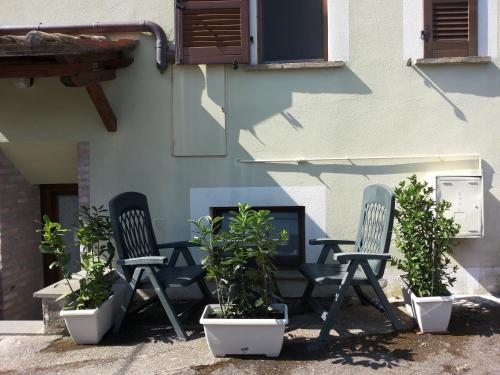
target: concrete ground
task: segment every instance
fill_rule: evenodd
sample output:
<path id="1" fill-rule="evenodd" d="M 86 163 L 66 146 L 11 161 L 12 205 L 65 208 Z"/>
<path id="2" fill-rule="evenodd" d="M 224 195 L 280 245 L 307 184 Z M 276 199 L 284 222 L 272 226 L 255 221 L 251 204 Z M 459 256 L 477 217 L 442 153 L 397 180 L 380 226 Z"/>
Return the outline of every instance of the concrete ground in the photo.
<path id="1" fill-rule="evenodd" d="M 373 372 L 395 374 L 500 374 L 500 303 L 481 298 L 464 298 L 455 302 L 449 333 L 436 335 L 418 335 L 411 320 L 404 313 L 400 304 L 394 304 L 407 329 L 403 332 L 394 333 L 382 314 L 370 307 L 357 305 L 354 300 L 343 307 L 336 329 L 329 340 L 321 342 L 315 339 L 322 321 L 313 314 L 300 315 L 292 303 L 290 321 L 281 355 L 278 359 L 267 359 L 262 357 L 214 358 L 208 350 L 201 327 L 193 323 L 189 326 L 192 337 L 189 342 L 181 342 L 175 339 L 172 329 L 167 326 L 162 310 L 154 306 L 129 318 L 118 335 L 108 334 L 99 346 L 77 346 L 69 337 L 51 336 L 0 336 L 0 374 L 243 374 L 361 374 Z"/>

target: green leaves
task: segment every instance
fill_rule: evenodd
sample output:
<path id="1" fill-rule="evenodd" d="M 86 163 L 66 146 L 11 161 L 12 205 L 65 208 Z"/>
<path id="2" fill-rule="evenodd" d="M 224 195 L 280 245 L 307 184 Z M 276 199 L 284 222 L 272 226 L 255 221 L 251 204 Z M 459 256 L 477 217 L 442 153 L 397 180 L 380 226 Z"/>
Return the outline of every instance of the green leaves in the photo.
<path id="1" fill-rule="evenodd" d="M 55 255 L 57 257 L 65 257 L 65 248 L 67 247 L 64 241 L 64 234 L 70 230 L 68 229 L 62 228 L 61 224 L 56 222 L 52 222 L 47 215 L 44 215 L 43 220 L 43 227 L 41 230 L 37 230 L 37 232 L 42 234 L 42 240 L 40 243 L 39 248 L 42 253 Z M 66 265 L 67 261 L 65 262 L 61 260 L 62 265 Z"/>
<path id="2" fill-rule="evenodd" d="M 113 279 L 106 275 L 112 268 L 112 262 L 115 252 L 115 248 L 112 242 L 113 235 L 112 231 L 112 227 L 109 216 L 103 206 L 97 207 L 87 207 L 83 206 L 80 211 L 79 226 L 77 232 L 78 244 L 81 248 L 81 265 L 83 270 L 85 270 L 85 276 L 80 282 L 80 289 L 75 298 L 76 305 L 76 309 L 92 309 L 100 306 L 111 294 Z"/>
<path id="3" fill-rule="evenodd" d="M 272 260 L 276 253 L 279 246 L 288 240 L 288 234 L 285 229 L 278 232 L 272 223 L 273 218 L 269 216 L 270 212 L 266 210 L 253 210 L 247 203 L 239 204 L 237 212 L 232 212 L 229 218 L 229 226 L 228 230 L 222 230 L 221 226 L 223 218 L 206 216 L 192 222 L 197 232 L 194 242 L 204 250 L 207 255 L 203 261 L 208 277 L 215 280 L 218 299 L 222 316 L 226 318 L 243 317 L 262 317 L 268 314 L 268 308 L 274 298 L 274 284 L 272 276 L 275 270 Z"/>
<path id="4" fill-rule="evenodd" d="M 401 181 L 394 190 L 396 195 L 397 207 L 395 214 L 397 224 L 394 231 L 396 244 L 403 254 L 403 259 L 391 258 L 391 264 L 402 270 L 406 281 L 415 294 L 422 297 L 448 294 L 447 287 L 452 286 L 455 280 L 450 274 L 456 271 L 456 266 L 449 272 L 450 259 L 446 256 L 452 251 L 454 239 L 460 228 L 451 218 L 446 218 L 445 213 L 452 205 L 445 201 L 436 202 L 433 198 L 434 189 L 425 182 L 419 182 L 415 174 L 406 181 Z"/>

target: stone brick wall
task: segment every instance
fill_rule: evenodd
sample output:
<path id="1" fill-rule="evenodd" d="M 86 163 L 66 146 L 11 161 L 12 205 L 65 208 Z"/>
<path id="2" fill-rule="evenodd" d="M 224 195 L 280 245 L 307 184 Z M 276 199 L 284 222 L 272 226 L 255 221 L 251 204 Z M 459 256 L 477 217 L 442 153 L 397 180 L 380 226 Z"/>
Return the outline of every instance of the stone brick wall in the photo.
<path id="1" fill-rule="evenodd" d="M 78 145 L 78 180 L 79 202 L 79 206 L 85 205 L 90 206 L 90 149 L 89 142 L 79 142 Z"/>
<path id="2" fill-rule="evenodd" d="M 38 227 L 35 221 L 40 221 L 40 198 L 38 185 L 31 185 L 17 170 L 0 150 L 0 319 L 8 320 L 41 319 L 41 301 L 33 298 L 33 293 L 43 287 L 43 269 L 42 256 L 38 249 L 38 236 L 35 231 Z"/>

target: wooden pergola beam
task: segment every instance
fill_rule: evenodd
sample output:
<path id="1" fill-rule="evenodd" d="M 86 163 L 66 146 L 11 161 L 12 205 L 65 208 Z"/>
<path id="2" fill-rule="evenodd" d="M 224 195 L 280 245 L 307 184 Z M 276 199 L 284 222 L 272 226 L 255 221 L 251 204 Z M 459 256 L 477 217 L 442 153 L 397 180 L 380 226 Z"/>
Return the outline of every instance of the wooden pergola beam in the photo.
<path id="1" fill-rule="evenodd" d="M 79 63 L 43 63 L 7 64 L 0 64 L 0 78 L 28 78 L 43 77 L 66 76 L 89 73 L 105 69 L 116 69 L 125 67 L 129 65 L 133 62 L 133 58 L 124 58 L 120 59 L 103 61 L 98 63 L 93 62 Z"/>
<path id="2" fill-rule="evenodd" d="M 95 83 L 85 86 L 89 95 L 101 118 L 106 128 L 110 132 L 117 132 L 117 120 L 101 86 Z"/>
<path id="3" fill-rule="evenodd" d="M 127 56 L 129 52 L 135 48 L 139 41 L 124 39 L 118 40 L 88 39 L 71 36 L 52 36 L 48 34 L 39 35 L 30 33 L 29 37 L 16 37 L 4 37 L 4 43 L 0 47 L 0 78 L 11 78 L 32 79 L 38 77 L 59 77 L 61 82 L 67 87 L 85 87 L 104 125 L 109 132 L 117 132 L 117 120 L 101 86 L 101 82 L 113 80 L 116 78 L 116 69 L 127 67 L 134 62 L 133 58 Z"/>
<path id="4" fill-rule="evenodd" d="M 81 87 L 105 81 L 114 80 L 116 77 L 116 70 L 104 70 L 102 71 L 94 72 L 74 75 L 70 76 L 64 76 L 60 78 L 61 82 L 67 87 Z"/>

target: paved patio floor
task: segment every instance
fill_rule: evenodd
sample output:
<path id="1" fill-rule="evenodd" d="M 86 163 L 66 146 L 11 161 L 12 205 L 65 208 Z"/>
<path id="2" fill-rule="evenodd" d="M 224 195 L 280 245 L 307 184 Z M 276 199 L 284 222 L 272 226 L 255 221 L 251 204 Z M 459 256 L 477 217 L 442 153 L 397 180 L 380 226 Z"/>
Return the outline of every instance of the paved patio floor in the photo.
<path id="1" fill-rule="evenodd" d="M 201 327 L 193 323 L 189 326 L 192 339 L 187 342 L 176 341 L 172 330 L 166 324 L 162 310 L 154 306 L 143 312 L 129 318 L 119 335 L 108 334 L 99 346 L 79 346 L 74 344 L 70 338 L 57 336 L 0 336 L 0 374 L 309 374 L 357 374 L 371 373 L 420 374 L 500 374 L 500 303 L 482 298 L 465 298 L 455 302 L 449 334 L 417 335 L 410 319 L 404 314 L 401 306 L 395 302 L 399 314 L 408 329 L 400 333 L 393 332 L 382 314 L 372 308 L 351 303 L 343 307 L 340 319 L 330 340 L 323 342 L 315 340 L 322 322 L 313 314 L 297 315 L 291 305 L 291 323 L 288 327 L 281 356 L 277 359 L 266 359 L 262 357 L 244 358 L 214 358 L 207 348 Z"/>

